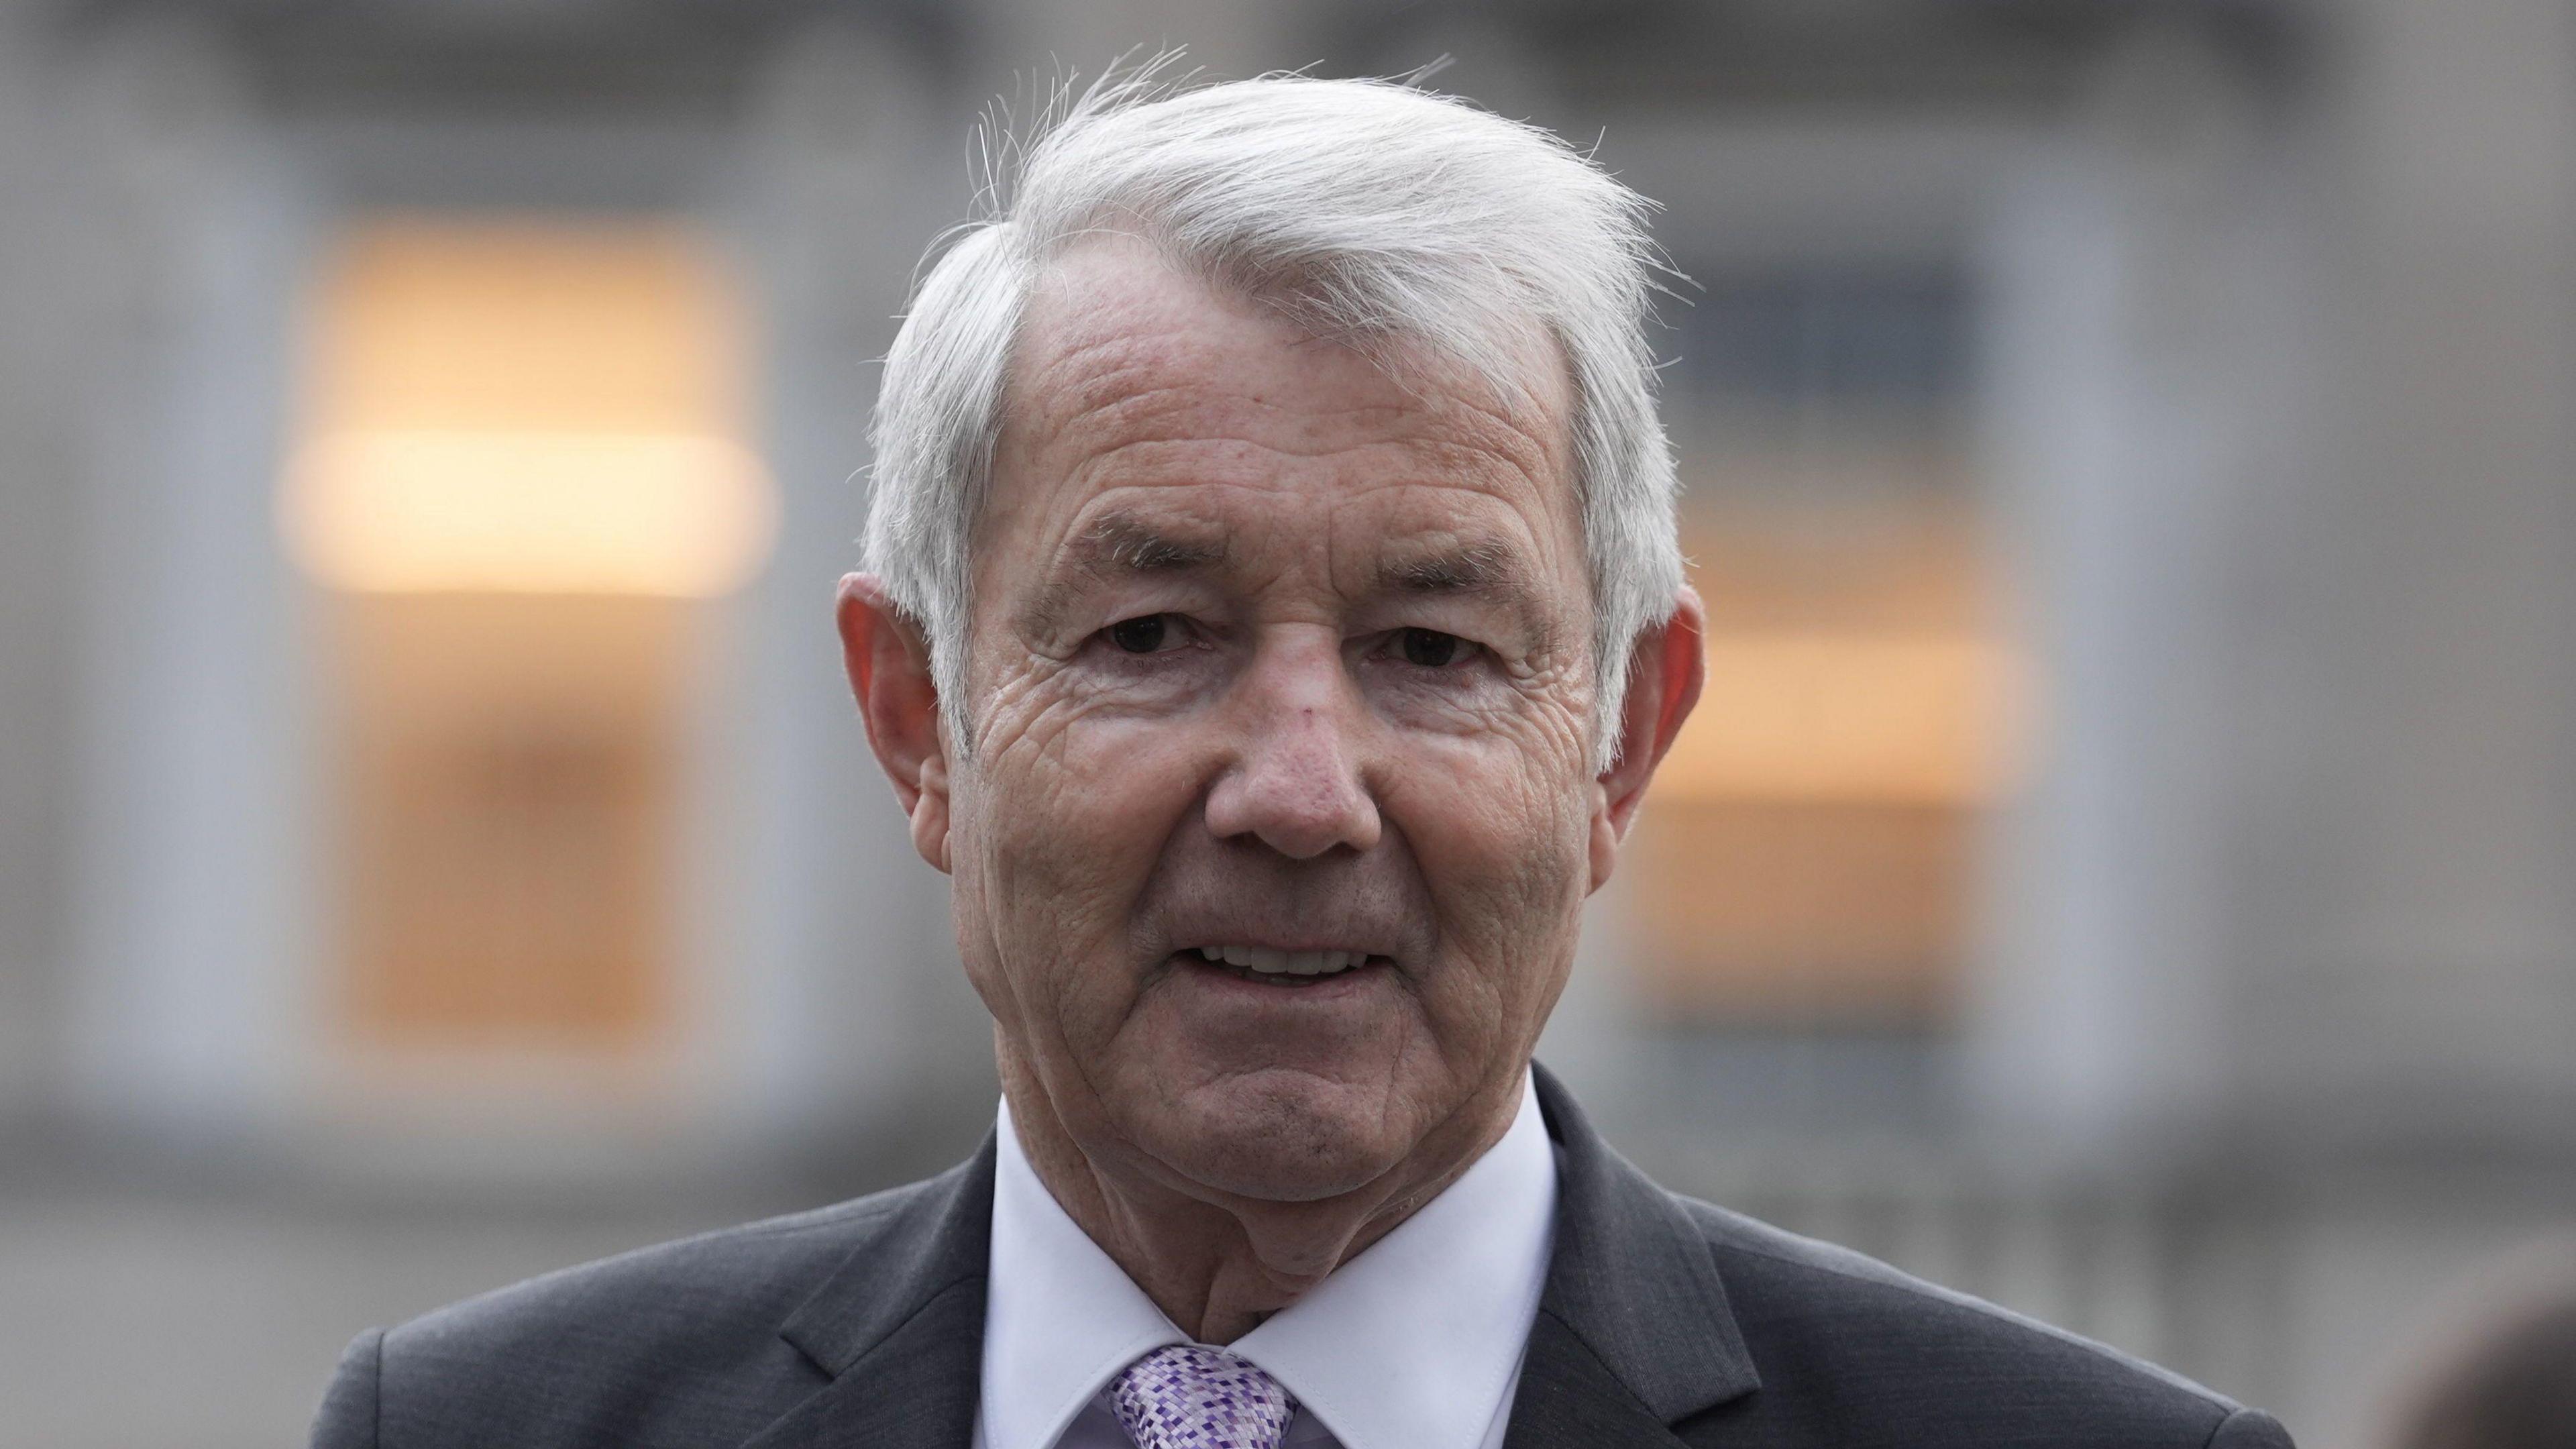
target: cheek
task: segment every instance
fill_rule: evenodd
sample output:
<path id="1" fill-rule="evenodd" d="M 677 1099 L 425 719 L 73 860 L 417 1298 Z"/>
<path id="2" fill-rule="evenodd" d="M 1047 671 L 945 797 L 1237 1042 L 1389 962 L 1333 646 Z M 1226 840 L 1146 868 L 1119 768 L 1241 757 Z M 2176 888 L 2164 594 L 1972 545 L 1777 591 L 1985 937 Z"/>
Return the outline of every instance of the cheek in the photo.
<path id="1" fill-rule="evenodd" d="M 973 873 L 972 910 L 982 917 L 987 948 L 1033 1031 L 1082 1040 L 1116 1029 L 1144 968 L 1131 937 L 1137 898 L 1196 796 L 1187 756 L 1167 727 L 1148 730 L 1031 693 L 1024 708 L 995 709 L 980 747 L 958 846 Z"/>
<path id="2" fill-rule="evenodd" d="M 1423 752 L 1400 774 L 1405 784 L 1386 793 L 1383 804 L 1415 853 L 1439 913 L 1445 971 L 1433 992 L 1439 1012 L 1485 1016 L 1495 1030 L 1514 1030 L 1545 1003 L 1568 956 L 1588 877 L 1589 817 L 1578 758 L 1558 747 L 1499 731 Z"/>

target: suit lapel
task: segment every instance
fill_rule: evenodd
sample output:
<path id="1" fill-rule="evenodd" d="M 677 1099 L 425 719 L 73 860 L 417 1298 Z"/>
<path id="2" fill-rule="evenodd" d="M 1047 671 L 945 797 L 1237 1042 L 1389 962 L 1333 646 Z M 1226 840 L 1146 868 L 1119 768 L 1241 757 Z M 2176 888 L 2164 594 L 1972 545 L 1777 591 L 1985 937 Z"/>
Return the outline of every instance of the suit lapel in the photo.
<path id="1" fill-rule="evenodd" d="M 1620 1157 L 1593 1131 L 1561 1084 L 1536 1065 L 1532 1067 L 1544 1116 L 1562 1151 L 1556 1237 L 1541 1309 L 1530 1337 L 1505 1449 L 1572 1449 L 1576 1446 L 1676 1446 L 1668 1425 L 1756 1389 L 1760 1385 L 1706 1241 L 1678 1202 Z"/>
<path id="2" fill-rule="evenodd" d="M 1521 1370 L 1505 1440 L 1505 1449 L 1616 1449 L 1617 1445 L 1669 1449 L 1680 1444 L 1661 1418 L 1650 1411 L 1564 1321 L 1543 1309 L 1535 1321 Z"/>
<path id="3" fill-rule="evenodd" d="M 1533 1065 L 1542 1112 L 1562 1153 L 1555 1243 L 1541 1307 L 1526 1350 L 1505 1449 L 1674 1449 L 1669 1425 L 1759 1387 L 1705 1239 L 1677 1202 L 1603 1143 L 1553 1076 Z M 989 1137 L 979 1154 L 887 1212 L 780 1332 L 833 1380 L 745 1445 L 742 1449 L 967 1449 L 978 1404 L 995 1145 Z"/>
<path id="4" fill-rule="evenodd" d="M 831 1383 L 747 1442 L 742 1449 L 968 1449 L 978 1408 L 995 1146 L 990 1136 L 975 1158 L 930 1183 L 879 1221 L 821 1288 L 782 1325 L 781 1335 L 833 1378 Z"/>

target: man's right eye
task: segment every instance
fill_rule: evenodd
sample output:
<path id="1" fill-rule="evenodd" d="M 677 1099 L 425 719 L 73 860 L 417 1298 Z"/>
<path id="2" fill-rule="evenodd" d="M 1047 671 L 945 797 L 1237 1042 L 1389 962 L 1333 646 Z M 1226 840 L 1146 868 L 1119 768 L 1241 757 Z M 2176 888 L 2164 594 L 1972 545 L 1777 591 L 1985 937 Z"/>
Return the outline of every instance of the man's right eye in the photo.
<path id="1" fill-rule="evenodd" d="M 1162 649 L 1169 635 L 1169 617 L 1163 614 L 1153 614 L 1120 621 L 1110 626 L 1107 632 L 1113 642 L 1123 651 L 1136 654 L 1149 654 Z"/>

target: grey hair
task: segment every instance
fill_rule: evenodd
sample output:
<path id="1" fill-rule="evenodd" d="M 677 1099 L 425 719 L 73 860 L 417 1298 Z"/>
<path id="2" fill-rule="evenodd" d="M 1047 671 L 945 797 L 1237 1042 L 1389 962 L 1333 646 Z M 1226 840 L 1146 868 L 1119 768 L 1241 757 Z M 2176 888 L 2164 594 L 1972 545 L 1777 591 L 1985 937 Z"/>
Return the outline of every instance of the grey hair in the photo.
<path id="1" fill-rule="evenodd" d="M 1322 79 L 1289 73 L 1177 91 L 1152 83 L 1152 65 L 1060 103 L 1025 144 L 1004 139 L 984 192 L 986 217 L 951 232 L 917 287 L 885 365 L 873 421 L 873 487 L 863 562 L 926 635 L 945 721 L 961 749 L 972 750 L 965 696 L 970 536 L 994 462 L 1007 369 L 1022 314 L 1044 264 L 1083 235 L 1109 229 L 1149 239 L 1174 265 L 1277 305 L 1316 335 L 1423 343 L 1502 387 L 1520 371 L 1532 326 L 1556 342 L 1572 382 L 1571 440 L 1594 608 L 1595 762 L 1615 759 L 1629 656 L 1640 633 L 1667 620 L 1684 575 L 1674 516 L 1675 466 L 1655 408 L 1653 365 L 1644 330 L 1658 257 L 1644 227 L 1652 204 L 1553 134 L 1400 81 Z"/>

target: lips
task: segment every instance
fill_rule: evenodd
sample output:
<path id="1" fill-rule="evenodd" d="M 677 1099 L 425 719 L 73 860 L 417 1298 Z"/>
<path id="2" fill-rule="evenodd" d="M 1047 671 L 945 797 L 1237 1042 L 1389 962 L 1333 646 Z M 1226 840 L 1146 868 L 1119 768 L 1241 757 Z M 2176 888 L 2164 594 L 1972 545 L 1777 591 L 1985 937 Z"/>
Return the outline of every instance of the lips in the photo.
<path id="1" fill-rule="evenodd" d="M 1291 950 L 1247 945 L 1228 944 L 1199 946 L 1182 952 L 1210 962 L 1220 962 L 1262 976 L 1311 977 L 1335 975 L 1365 963 L 1369 958 L 1367 951 L 1348 949 Z"/>
<path id="2" fill-rule="evenodd" d="M 1230 942 L 1222 944 L 1194 945 L 1173 953 L 1170 959 L 1176 964 L 1277 989 L 1310 989 L 1374 978 L 1382 971 L 1398 970 L 1396 957 L 1354 946 L 1259 946 Z"/>
<path id="3" fill-rule="evenodd" d="M 1328 871 L 1307 862 L 1308 874 L 1280 881 L 1177 872 L 1156 882 L 1159 899 L 1149 906 L 1138 943 L 1142 959 L 1273 986 L 1317 986 L 1337 982 L 1352 983 L 1383 974 L 1405 975 L 1437 959 L 1438 938 L 1425 894 L 1381 869 L 1364 877 L 1340 866 Z"/>

